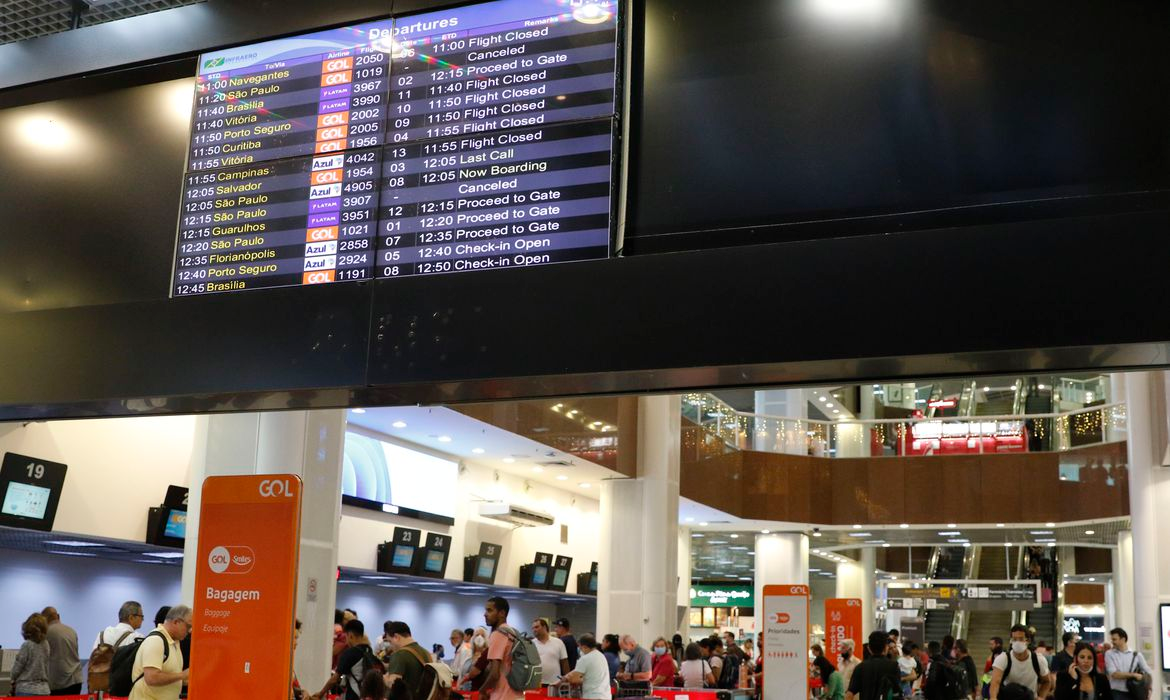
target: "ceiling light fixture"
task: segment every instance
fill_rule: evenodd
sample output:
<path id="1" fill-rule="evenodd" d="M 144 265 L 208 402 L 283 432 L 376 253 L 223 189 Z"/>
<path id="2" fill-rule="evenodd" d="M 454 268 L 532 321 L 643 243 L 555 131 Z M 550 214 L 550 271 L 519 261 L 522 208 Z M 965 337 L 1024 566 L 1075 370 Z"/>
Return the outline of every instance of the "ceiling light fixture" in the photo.
<path id="1" fill-rule="evenodd" d="M 591 488 L 591 484 L 587 482 L 582 482 L 577 485 L 581 488 L 586 489 L 587 489 Z"/>
<path id="2" fill-rule="evenodd" d="M 366 413 L 366 410 L 363 408 L 355 408 L 350 411 L 354 414 L 358 414 L 358 415 Z"/>
<path id="3" fill-rule="evenodd" d="M 996 526 L 998 528 L 1004 528 L 1006 524 L 1002 523 L 997 523 Z"/>
<path id="4" fill-rule="evenodd" d="M 1094 530 L 1087 530 L 1083 533 L 1086 535 L 1092 535 L 1096 534 Z"/>
<path id="5" fill-rule="evenodd" d="M 485 453 L 485 449 L 477 447 L 472 449 L 472 453 L 474 454 L 481 455 Z"/>
<path id="6" fill-rule="evenodd" d="M 902 529 L 907 529 L 911 526 L 910 525 L 906 523 L 903 523 L 898 526 Z"/>
<path id="7" fill-rule="evenodd" d="M 559 475 L 555 478 L 559 481 L 566 481 L 568 480 L 568 476 L 564 475 Z"/>
<path id="8" fill-rule="evenodd" d="M 392 427 L 399 429 L 405 428 L 407 427 L 407 423 L 403 421 L 399 420 L 392 423 Z"/>
<path id="9" fill-rule="evenodd" d="M 452 442 L 452 437 L 445 435 L 441 435 L 436 439 L 440 442 L 444 443 L 448 443 Z"/>
<path id="10" fill-rule="evenodd" d="M 853 529 L 860 529 L 863 527 L 859 524 L 855 524 L 851 527 L 853 527 Z"/>
<path id="11" fill-rule="evenodd" d="M 704 522 L 700 522 L 699 524 L 701 527 L 705 527 L 708 526 L 708 522 L 702 521 Z"/>
<path id="12" fill-rule="evenodd" d="M 1049 522 L 1044 524 L 1047 527 L 1055 527 L 1055 523 L 1053 522 Z"/>

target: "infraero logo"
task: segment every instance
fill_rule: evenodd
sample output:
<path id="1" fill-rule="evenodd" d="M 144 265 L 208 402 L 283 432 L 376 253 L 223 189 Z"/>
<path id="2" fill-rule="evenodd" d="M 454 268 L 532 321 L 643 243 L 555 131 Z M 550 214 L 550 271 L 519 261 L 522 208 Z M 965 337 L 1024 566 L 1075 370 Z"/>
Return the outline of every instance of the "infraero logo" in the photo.
<path id="1" fill-rule="evenodd" d="M 222 67 L 224 66 L 226 61 L 225 57 L 218 57 L 216 58 L 211 58 L 204 62 L 203 68 L 208 69 Z"/>
<path id="2" fill-rule="evenodd" d="M 209 553 L 208 565 L 212 572 L 218 574 L 244 574 L 251 571 L 255 563 L 255 555 L 253 550 L 246 546 L 217 546 Z"/>

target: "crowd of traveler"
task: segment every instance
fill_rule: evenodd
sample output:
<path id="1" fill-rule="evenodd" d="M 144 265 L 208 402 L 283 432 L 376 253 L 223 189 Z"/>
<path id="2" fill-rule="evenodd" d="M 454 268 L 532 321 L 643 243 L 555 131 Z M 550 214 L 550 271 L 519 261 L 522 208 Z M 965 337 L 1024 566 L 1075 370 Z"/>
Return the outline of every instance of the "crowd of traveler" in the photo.
<path id="1" fill-rule="evenodd" d="M 591 700 L 611 700 L 617 686 L 630 693 L 655 687 L 736 688 L 753 679 L 753 645 L 740 646 L 731 633 L 684 644 L 681 636 L 659 637 L 646 649 L 631 635 L 606 634 L 599 639 L 591 634 L 574 635 L 570 620 L 537 618 L 523 629 L 507 621 L 511 611 L 508 601 L 497 596 L 486 601 L 483 626 L 452 630 L 448 639 L 451 648 L 436 643 L 428 650 L 414 638 L 410 625 L 403 621 L 385 621 L 379 639 L 371 641 L 355 610 L 338 611 L 335 621 L 335 663 L 330 677 L 316 693 L 308 693 L 294 682 L 294 700 L 322 700 L 336 693 L 347 700 L 433 700 L 451 693 L 475 691 L 485 700 L 521 700 L 524 690 L 544 686 L 551 695 L 570 695 Z M 531 664 L 533 688 L 517 687 L 516 664 Z"/>
<path id="2" fill-rule="evenodd" d="M 89 692 L 107 692 L 137 700 L 178 700 L 188 676 L 189 642 L 193 611 L 187 606 L 163 607 L 154 618 L 155 627 L 146 636 L 139 633 L 144 620 L 142 605 L 135 601 L 128 601 L 119 608 L 118 622 L 98 632 L 88 656 L 87 678 L 83 679 L 83 670 L 77 632 L 63 622 L 55 607 L 46 607 L 41 612 L 30 614 L 20 628 L 23 642 L 15 657 L 10 676 L 15 696 L 60 696 L 81 694 L 84 679 Z"/>
<path id="3" fill-rule="evenodd" d="M 931 641 L 923 648 L 914 641 L 901 639 L 897 630 L 872 632 L 860 661 L 853 655 L 854 643 L 848 639 L 842 646 L 841 658 L 836 666 L 817 644 L 810 648 L 810 678 L 814 696 L 828 700 L 894 700 L 898 698 L 944 700 L 1149 700 L 1152 671 L 1142 654 L 1129 649 L 1127 632 L 1119 627 L 1110 631 L 1110 642 L 1095 646 L 1071 632 L 1063 634 L 1061 649 L 1056 653 L 1042 641 L 1036 641 L 1034 630 L 1019 624 L 1012 626 L 1007 644 L 999 636 L 988 640 L 989 653 L 980 671 L 966 640 L 946 636 L 940 641 Z"/>

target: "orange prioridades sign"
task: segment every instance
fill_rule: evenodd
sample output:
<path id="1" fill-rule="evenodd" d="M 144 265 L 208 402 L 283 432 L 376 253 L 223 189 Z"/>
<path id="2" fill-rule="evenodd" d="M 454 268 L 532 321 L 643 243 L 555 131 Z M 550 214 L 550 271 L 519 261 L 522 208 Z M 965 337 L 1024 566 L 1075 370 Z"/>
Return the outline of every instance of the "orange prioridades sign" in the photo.
<path id="1" fill-rule="evenodd" d="M 295 616 L 301 506 L 301 480 L 296 475 L 214 476 L 204 480 L 198 532 L 189 698 L 193 700 L 247 700 L 288 697 L 292 674 L 292 639 Z"/>

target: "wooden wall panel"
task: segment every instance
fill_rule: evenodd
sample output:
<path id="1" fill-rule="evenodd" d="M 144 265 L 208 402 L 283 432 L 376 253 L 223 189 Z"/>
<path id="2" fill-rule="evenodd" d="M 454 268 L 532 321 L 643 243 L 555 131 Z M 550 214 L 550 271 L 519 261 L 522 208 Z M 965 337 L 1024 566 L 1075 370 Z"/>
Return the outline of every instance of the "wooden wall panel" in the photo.
<path id="1" fill-rule="evenodd" d="M 734 488 L 730 486 L 737 481 L 741 486 L 745 486 L 742 480 L 744 452 L 736 452 L 698 462 L 687 462 L 682 464 L 680 470 L 680 495 L 719 510 L 743 517 L 743 500 L 745 488 Z M 718 488 L 713 488 L 711 484 L 718 484 Z"/>
<path id="2" fill-rule="evenodd" d="M 867 518 L 862 522 L 876 524 L 896 524 L 905 522 L 906 506 L 906 466 L 904 460 L 896 459 L 868 458 L 861 461 L 865 464 L 868 484 L 867 491 L 860 496 L 867 504 Z"/>
<path id="3" fill-rule="evenodd" d="M 840 460 L 825 460 L 830 463 L 832 515 L 832 523 L 868 523 L 869 512 L 868 505 L 869 471 L 865 460 L 842 459 Z"/>
<path id="4" fill-rule="evenodd" d="M 1101 584 L 1075 583 L 1064 584 L 1064 604 L 1069 605 L 1100 606 L 1105 604 L 1105 586 Z"/>
<path id="5" fill-rule="evenodd" d="M 1075 570 L 1077 574 L 1107 574 L 1112 572 L 1112 549 L 1089 547 L 1076 547 L 1074 551 L 1075 563 Z"/>

